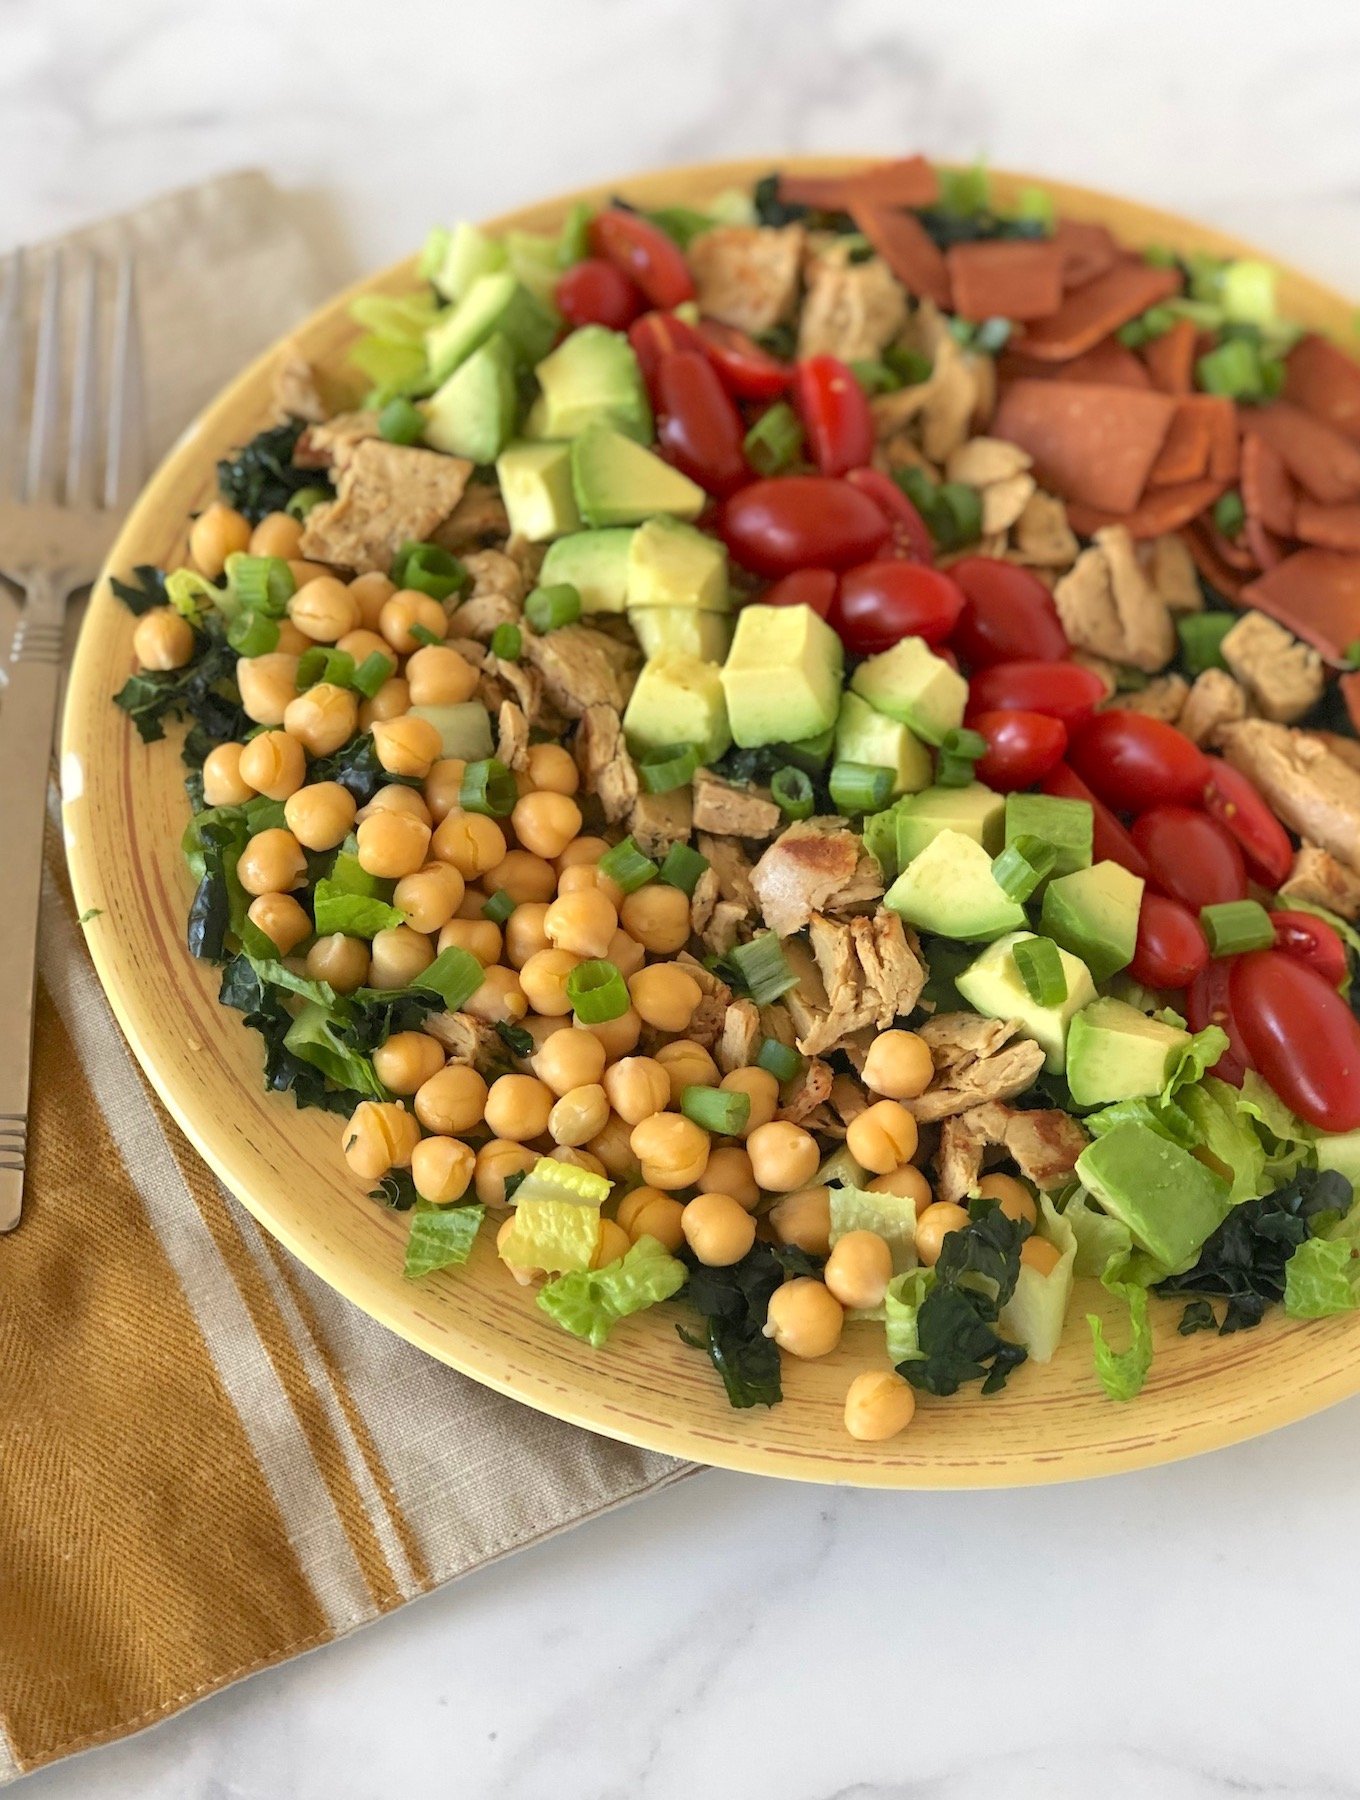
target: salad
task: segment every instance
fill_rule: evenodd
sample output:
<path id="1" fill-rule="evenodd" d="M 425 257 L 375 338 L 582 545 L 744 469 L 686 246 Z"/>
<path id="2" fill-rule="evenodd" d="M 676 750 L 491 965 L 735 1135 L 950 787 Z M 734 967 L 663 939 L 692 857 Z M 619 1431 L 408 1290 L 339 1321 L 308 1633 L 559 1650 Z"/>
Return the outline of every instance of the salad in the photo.
<path id="1" fill-rule="evenodd" d="M 113 588 L 135 613 L 136 670 L 116 698 L 147 742 L 185 721 L 190 952 L 221 967 L 221 999 L 261 1035 L 267 1087 L 336 1114 L 336 1168 L 410 1221 L 406 1274 L 457 1271 L 484 1237 L 527 1305 L 599 1347 L 626 1316 L 663 1304 L 738 1407 L 779 1402 L 781 1359 L 829 1355 L 852 1320 L 869 1365 L 847 1385 L 846 1429 L 867 1441 L 904 1430 L 920 1393 L 997 1392 L 1020 1363 L 1052 1358 L 1083 1280 L 1102 1282 L 1128 1316 L 1117 1341 L 1089 1314 L 1095 1377 L 1116 1400 L 1137 1394 L 1152 1362 L 1151 1303 L 1176 1306 L 1181 1332 L 1251 1328 L 1272 1307 L 1312 1320 L 1360 1303 L 1360 1025 L 1351 1004 L 1360 886 L 1360 362 L 1280 315 L 1266 264 L 1122 247 L 1102 225 L 1059 217 L 1042 189 L 995 207 L 984 170 L 943 171 L 916 156 L 832 178 L 778 173 L 699 209 L 575 205 L 555 235 L 435 230 L 410 292 L 357 299 L 355 340 L 340 368 L 282 359 L 275 420 L 219 467 L 220 498 L 191 520 L 185 567 L 135 570 Z"/>

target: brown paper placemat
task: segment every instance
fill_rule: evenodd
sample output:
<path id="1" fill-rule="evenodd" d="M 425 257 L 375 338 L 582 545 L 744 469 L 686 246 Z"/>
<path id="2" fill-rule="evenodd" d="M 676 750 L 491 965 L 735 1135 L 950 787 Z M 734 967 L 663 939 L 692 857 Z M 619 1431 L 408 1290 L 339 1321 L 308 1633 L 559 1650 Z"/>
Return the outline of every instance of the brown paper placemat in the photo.
<path id="1" fill-rule="evenodd" d="M 688 1466 L 581 1432 L 496 1395 L 421 1354 L 362 1314 L 291 1259 L 215 1181 L 151 1093 L 114 1022 L 85 951 L 55 834 L 48 847 L 29 1175 L 24 1223 L 0 1250 L 0 1782 L 75 1751 L 131 1733 L 255 1670 L 336 1638 L 433 1587 L 687 1473 Z M 335 282 L 265 177 L 244 173 L 161 201 L 77 237 L 103 250 L 133 238 L 138 248 L 154 451 L 159 455 L 200 404 L 247 359 L 319 301 Z"/>

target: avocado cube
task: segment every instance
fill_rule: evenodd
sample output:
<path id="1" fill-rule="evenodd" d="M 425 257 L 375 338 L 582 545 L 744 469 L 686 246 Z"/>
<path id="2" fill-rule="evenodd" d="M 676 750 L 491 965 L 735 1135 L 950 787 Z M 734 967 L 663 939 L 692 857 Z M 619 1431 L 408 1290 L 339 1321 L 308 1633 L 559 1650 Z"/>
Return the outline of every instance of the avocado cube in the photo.
<path id="1" fill-rule="evenodd" d="M 555 320 L 507 269 L 477 277 L 460 300 L 426 334 L 427 357 L 434 380 L 441 382 L 495 332 L 502 334 L 519 361 L 535 362 L 546 354 L 556 333 Z"/>
<path id="2" fill-rule="evenodd" d="M 519 441 L 508 446 L 496 461 L 496 472 L 512 533 L 531 542 L 542 542 L 559 535 L 575 531 L 580 524 L 571 481 L 570 448 L 567 444 L 542 444 Z"/>
<path id="3" fill-rule="evenodd" d="M 1092 858 L 1093 812 L 1090 802 L 1040 794 L 1014 793 L 1007 796 L 1005 811 L 1005 844 L 1010 847 L 1020 836 L 1031 835 L 1051 845 L 1057 851 L 1057 860 L 1053 873 L 1060 876 L 1090 866 Z"/>
<path id="4" fill-rule="evenodd" d="M 521 283 L 543 306 L 556 316 L 555 292 L 562 273 L 557 256 L 559 240 L 556 235 L 513 230 L 507 232 L 502 241 L 510 269 Z"/>
<path id="5" fill-rule="evenodd" d="M 921 931 L 964 941 L 990 941 L 1025 925 L 1024 910 L 1004 892 L 993 876 L 991 857 L 975 839 L 949 829 L 938 832 L 922 852 L 905 867 L 885 896 L 884 905 Z"/>
<path id="6" fill-rule="evenodd" d="M 479 701 L 411 706 L 408 716 L 424 719 L 435 726 L 441 737 L 441 757 L 472 761 L 482 760 L 493 754 L 490 720 L 485 705 Z"/>
<path id="7" fill-rule="evenodd" d="M 999 853 L 1003 846 L 1004 801 L 1002 797 L 976 781 L 962 788 L 928 787 L 904 803 L 896 813 L 896 859 L 899 867 L 905 867 L 943 830 L 951 830 L 973 838 L 992 856 Z"/>
<path id="8" fill-rule="evenodd" d="M 1014 960 L 1015 944 L 1035 938 L 1035 933 L 1021 930 L 996 941 L 955 981 L 959 994 L 985 1017 L 1019 1020 L 1022 1034 L 1040 1044 L 1045 1052 L 1045 1067 L 1051 1072 L 1061 1072 L 1065 1066 L 1069 1022 L 1080 1009 L 1096 998 L 1095 986 L 1084 963 L 1060 948 L 1059 955 L 1068 988 L 1064 1000 L 1045 1007 L 1032 999 Z"/>
<path id="9" fill-rule="evenodd" d="M 650 659 L 644 665 L 628 703 L 623 722 L 626 741 L 634 755 L 664 747 L 693 744 L 699 748 L 705 763 L 718 759 L 732 742 L 719 667 L 690 656 L 666 655 Z"/>
<path id="10" fill-rule="evenodd" d="M 720 664 L 728 653 L 732 630 L 730 618 L 718 613 L 701 611 L 691 606 L 650 606 L 628 611 L 629 622 L 645 655 L 649 658 L 666 654 L 681 654 L 695 657 L 702 661 Z"/>
<path id="11" fill-rule="evenodd" d="M 611 426 L 597 423 L 589 425 L 571 442 L 571 468 L 573 488 L 582 521 L 593 527 L 638 524 L 659 513 L 689 519 L 696 517 L 708 501 L 703 489 L 663 460 Z"/>
<path id="12" fill-rule="evenodd" d="M 809 606 L 768 606 L 753 603 L 739 611 L 733 643 L 721 675 L 733 737 L 744 748 L 809 738 L 835 724 L 839 713 L 843 652 L 840 637 Z"/>
<path id="13" fill-rule="evenodd" d="M 1076 1175 L 1104 1210 L 1127 1227 L 1137 1245 L 1174 1272 L 1189 1266 L 1228 1211 L 1229 1184 L 1188 1151 L 1145 1124 L 1130 1120 L 1101 1135 L 1083 1151 L 1076 1164 Z"/>
<path id="14" fill-rule="evenodd" d="M 1073 1100 L 1080 1106 L 1097 1106 L 1131 1098 L 1160 1094 L 1174 1071 L 1179 1056 L 1190 1041 L 1189 1032 L 1147 1015 L 1118 999 L 1101 996 L 1072 1017 L 1067 1040 L 1067 1078 Z"/>
<path id="15" fill-rule="evenodd" d="M 482 464 L 493 463 L 513 434 L 517 402 L 514 355 L 505 337 L 496 333 L 462 363 L 425 404 L 424 442 L 432 448 Z"/>
<path id="16" fill-rule="evenodd" d="M 843 694 L 836 732 L 836 756 L 839 761 L 889 768 L 893 775 L 892 793 L 894 797 L 919 791 L 930 785 L 933 770 L 930 752 L 907 726 L 878 712 L 859 696 L 848 690 Z"/>
<path id="17" fill-rule="evenodd" d="M 633 528 L 617 527 L 603 530 L 576 532 L 556 540 L 546 552 L 539 576 L 540 585 L 569 584 L 578 589 L 584 613 L 623 612 L 627 602 L 627 575 L 629 547 L 634 533 Z"/>
<path id="18" fill-rule="evenodd" d="M 541 393 L 531 412 L 527 427 L 528 436 L 555 439 L 575 438 L 590 424 L 601 423 L 615 427 L 643 444 L 651 441 L 653 426 L 651 409 L 636 356 L 626 337 L 599 325 L 587 325 L 573 332 L 536 366 Z"/>
<path id="19" fill-rule="evenodd" d="M 1052 879 L 1045 890 L 1040 917 L 1040 931 L 1086 962 L 1097 982 L 1103 982 L 1131 962 L 1135 948 L 1144 881 L 1117 863 L 1106 860 Z"/>
<path id="20" fill-rule="evenodd" d="M 967 681 L 918 637 L 907 637 L 883 653 L 865 659 L 855 671 L 851 685 L 856 692 L 879 711 L 908 725 L 920 739 L 937 746 L 948 731 L 962 725 L 968 694 Z"/>
<path id="21" fill-rule="evenodd" d="M 463 298 L 476 279 L 485 274 L 496 273 L 506 268 L 508 259 L 504 242 L 491 238 L 470 223 L 460 223 L 450 234 L 439 265 L 431 277 L 434 286 L 445 299 L 456 302 Z"/>
<path id="22" fill-rule="evenodd" d="M 677 519 L 662 516 L 648 520 L 638 528 L 631 541 L 627 578 L 629 610 L 653 607 L 688 607 L 725 614 L 731 609 L 726 548 L 720 541 Z"/>

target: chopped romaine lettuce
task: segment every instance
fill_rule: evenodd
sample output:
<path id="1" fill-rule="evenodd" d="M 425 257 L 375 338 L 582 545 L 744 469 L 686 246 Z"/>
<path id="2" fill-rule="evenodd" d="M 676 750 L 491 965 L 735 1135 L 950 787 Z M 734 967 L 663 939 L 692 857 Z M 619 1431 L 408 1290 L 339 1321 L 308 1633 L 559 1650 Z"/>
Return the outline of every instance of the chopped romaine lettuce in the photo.
<path id="1" fill-rule="evenodd" d="M 1049 1197 L 1041 1193 L 1038 1200 L 1041 1211 L 1039 1235 L 1059 1249 L 1059 1262 L 1047 1274 L 1021 1261 L 1014 1291 L 1001 1311 L 999 1325 L 1006 1334 L 1024 1345 L 1033 1361 L 1044 1363 L 1051 1360 L 1060 1342 L 1073 1285 L 1073 1272 L 1078 1242 L 1072 1226 L 1054 1207 Z"/>
<path id="2" fill-rule="evenodd" d="M 834 1246 L 840 1238 L 853 1231 L 874 1232 L 888 1243 L 892 1255 L 894 1275 L 900 1275 L 916 1266 L 915 1236 L 916 1204 L 911 1198 L 888 1193 L 873 1192 L 850 1184 L 830 1186 L 830 1242 Z"/>
<path id="3" fill-rule="evenodd" d="M 514 1222 L 498 1248 L 502 1260 L 512 1267 L 558 1273 L 588 1269 L 600 1241 L 600 1215 L 598 1207 L 573 1199 L 520 1199 L 517 1193 Z"/>
<path id="4" fill-rule="evenodd" d="M 387 1099 L 389 1094 L 376 1075 L 371 1060 L 345 1043 L 339 1035 L 329 1007 L 318 1001 L 309 1001 L 297 1015 L 283 1038 L 284 1048 L 292 1055 L 315 1068 L 336 1086 L 373 1099 Z"/>
<path id="5" fill-rule="evenodd" d="M 1263 1129 L 1266 1156 L 1265 1175 L 1267 1190 L 1290 1181 L 1301 1167 L 1315 1165 L 1317 1132 L 1312 1127 L 1296 1117 L 1254 1070 L 1247 1070 L 1237 1099 L 1241 1110 L 1256 1120 Z"/>
<path id="6" fill-rule="evenodd" d="M 413 1209 L 405 1257 L 404 1276 L 410 1279 L 416 1279 L 447 1266 L 466 1264 L 486 1209 L 480 1202 L 441 1208 L 418 1198 Z"/>
<path id="7" fill-rule="evenodd" d="M 1087 1322 L 1091 1333 L 1096 1371 L 1106 1394 L 1115 1400 L 1131 1400 L 1140 1392 L 1152 1362 L 1153 1348 L 1147 1288 L 1136 1282 L 1107 1279 L 1102 1283 L 1111 1294 L 1125 1301 L 1129 1310 L 1130 1343 L 1124 1351 L 1116 1351 L 1109 1344 L 1099 1314 L 1087 1313 Z"/>
<path id="8" fill-rule="evenodd" d="M 607 1177 L 551 1157 L 540 1157 L 516 1190 L 516 1202 L 522 1204 L 527 1200 L 546 1200 L 563 1201 L 599 1208 L 608 1197 L 611 1185 Z"/>
<path id="9" fill-rule="evenodd" d="M 889 1358 L 894 1366 L 920 1358 L 923 1354 L 919 1346 L 918 1317 L 920 1308 L 935 1282 L 932 1269 L 918 1267 L 892 1278 L 885 1295 L 886 1344 Z"/>
<path id="10" fill-rule="evenodd" d="M 673 1296 L 685 1283 L 688 1272 L 684 1264 L 668 1253 L 657 1240 L 644 1235 L 619 1259 L 601 1269 L 565 1273 L 543 1286 L 536 1303 L 566 1330 L 599 1348 L 605 1343 L 614 1325 L 622 1318 Z"/>
<path id="11" fill-rule="evenodd" d="M 1234 1204 L 1258 1197 L 1270 1185 L 1265 1179 L 1266 1155 L 1259 1136 L 1248 1116 L 1240 1109 L 1238 1091 L 1217 1078 L 1209 1076 L 1181 1092 L 1177 1102 L 1194 1127 L 1196 1151 L 1230 1182 L 1229 1203 Z"/>

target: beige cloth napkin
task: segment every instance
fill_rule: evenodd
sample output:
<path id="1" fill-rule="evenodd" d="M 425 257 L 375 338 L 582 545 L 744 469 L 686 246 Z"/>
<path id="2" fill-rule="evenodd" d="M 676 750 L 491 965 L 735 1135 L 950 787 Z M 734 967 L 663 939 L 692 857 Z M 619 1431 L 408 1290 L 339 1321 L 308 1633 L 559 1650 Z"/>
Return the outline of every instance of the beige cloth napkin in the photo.
<path id="1" fill-rule="evenodd" d="M 0 1781 L 149 1724 L 253 1671 L 335 1638 L 437 1585 L 687 1473 L 687 1465 L 591 1436 L 501 1398 L 419 1353 L 356 1310 L 287 1256 L 219 1186 L 156 1101 L 117 1030 L 84 949 L 55 834 L 48 851 L 29 1191 L 24 1222 L 0 1251 Z M 159 456 L 217 386 L 337 285 L 324 250 L 299 230 L 285 199 L 262 175 L 247 172 L 158 200 L 134 214 L 78 234 L 76 241 L 110 254 L 131 240 L 139 253 L 152 451 Z"/>

